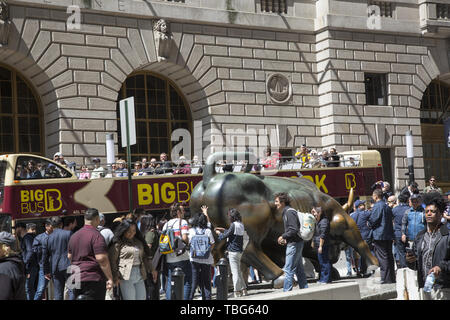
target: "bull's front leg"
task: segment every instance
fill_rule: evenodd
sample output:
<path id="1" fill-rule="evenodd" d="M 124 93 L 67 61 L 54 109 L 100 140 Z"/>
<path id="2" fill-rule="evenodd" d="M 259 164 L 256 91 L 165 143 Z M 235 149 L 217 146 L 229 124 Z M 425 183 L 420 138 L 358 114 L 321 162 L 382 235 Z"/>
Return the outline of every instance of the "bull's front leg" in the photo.
<path id="1" fill-rule="evenodd" d="M 250 241 L 246 248 L 244 253 L 242 257 L 242 262 L 246 265 L 250 265 L 257 269 L 263 275 L 266 280 L 274 280 L 280 277 L 284 273 L 282 269 L 277 266 L 267 255 L 263 253 L 261 249 L 256 247 L 254 243 Z"/>

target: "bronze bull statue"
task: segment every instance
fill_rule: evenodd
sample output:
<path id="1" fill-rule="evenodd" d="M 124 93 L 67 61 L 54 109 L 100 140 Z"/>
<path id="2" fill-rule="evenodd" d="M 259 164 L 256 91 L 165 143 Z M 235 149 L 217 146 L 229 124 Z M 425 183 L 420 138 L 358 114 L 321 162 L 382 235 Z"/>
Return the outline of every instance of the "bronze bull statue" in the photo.
<path id="1" fill-rule="evenodd" d="M 277 210 L 274 204 L 274 194 L 281 192 L 287 192 L 291 198 L 291 207 L 303 212 L 310 212 L 313 206 L 321 206 L 323 213 L 331 220 L 330 231 L 332 238 L 332 244 L 330 248 L 330 257 L 331 263 L 336 263 L 339 258 L 342 242 L 346 243 L 355 249 L 367 263 L 369 271 L 375 269 L 378 265 L 378 261 L 371 253 L 368 246 L 361 236 L 355 222 L 335 199 L 319 190 L 313 182 L 303 178 L 292 179 L 283 177 L 258 175 L 247 173 L 229 173 L 215 174 L 215 162 L 224 157 L 226 153 L 216 153 L 207 158 L 203 174 L 203 180 L 194 188 L 190 201 L 190 208 L 193 213 L 201 212 L 200 208 L 202 204 L 208 205 L 208 213 L 213 226 L 229 227 L 229 222 L 227 214 L 229 208 L 236 208 L 241 214 L 243 223 L 249 236 L 249 241 L 242 258 L 243 269 L 251 265 L 262 273 L 266 280 L 275 280 L 285 273 L 281 268 L 284 264 L 285 256 L 285 248 L 277 244 L 277 239 L 284 231 L 284 225 L 282 219 L 282 213 Z M 306 242 L 304 247 L 303 256 L 309 258 L 318 270 L 317 255 L 317 250 L 311 248 L 310 242 Z M 217 244 L 213 253 L 216 263 L 223 255 L 225 241 Z"/>

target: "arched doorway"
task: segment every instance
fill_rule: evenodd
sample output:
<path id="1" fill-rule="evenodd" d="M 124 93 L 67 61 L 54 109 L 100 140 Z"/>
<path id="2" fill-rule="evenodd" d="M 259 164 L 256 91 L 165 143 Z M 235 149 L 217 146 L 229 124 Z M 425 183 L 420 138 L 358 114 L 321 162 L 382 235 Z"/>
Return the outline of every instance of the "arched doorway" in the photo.
<path id="1" fill-rule="evenodd" d="M 39 98 L 27 81 L 18 73 L 14 70 L 6 66 L 0 65 L 0 153 L 30 153 L 43 155 L 44 147 L 42 119 L 42 110 Z"/>
<path id="2" fill-rule="evenodd" d="M 119 100 L 129 97 L 134 96 L 136 124 L 136 139 L 137 143 L 131 147 L 132 161 L 139 160 L 144 157 L 148 158 L 155 157 L 159 162 L 159 155 L 163 152 L 167 153 L 170 158 L 170 152 L 172 148 L 171 134 L 175 129 L 182 128 L 189 130 L 192 134 L 192 122 L 187 102 L 174 84 L 169 80 L 149 72 L 140 72 L 129 76 L 124 83 L 119 93 Z M 126 154 L 126 149 L 121 147 L 121 143 L 120 120 L 118 120 L 119 157 L 125 158 Z M 119 119 L 119 105 L 117 109 Z"/>
<path id="3" fill-rule="evenodd" d="M 448 113 L 450 104 L 450 82 L 444 81 L 438 78 L 430 83 L 423 96 L 420 109 L 421 117 L 421 124 L 425 178 L 427 181 L 432 175 L 436 177 L 439 186 L 444 190 L 450 189 L 450 148 L 448 147 L 444 131 L 444 120 L 448 117 Z"/>

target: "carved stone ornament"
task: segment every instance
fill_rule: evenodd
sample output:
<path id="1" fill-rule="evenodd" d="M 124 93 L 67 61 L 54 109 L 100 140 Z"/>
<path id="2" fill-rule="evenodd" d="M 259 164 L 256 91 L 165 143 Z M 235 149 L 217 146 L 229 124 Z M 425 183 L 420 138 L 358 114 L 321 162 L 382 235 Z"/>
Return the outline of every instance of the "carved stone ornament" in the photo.
<path id="1" fill-rule="evenodd" d="M 157 51 L 158 61 L 160 61 L 168 59 L 170 55 L 171 37 L 169 32 L 168 23 L 163 19 L 155 21 L 153 29 L 156 49 Z"/>
<path id="2" fill-rule="evenodd" d="M 279 73 L 275 73 L 268 76 L 266 84 L 266 89 L 268 95 L 272 101 L 279 104 L 283 104 L 288 102 L 292 95 L 292 90 L 291 81 L 284 75 Z"/>
<path id="3" fill-rule="evenodd" d="M 0 46 L 4 46 L 7 45 L 8 41 L 9 34 L 11 22 L 10 19 L 9 11 L 9 7 L 6 1 L 2 1 L 0 0 Z"/>

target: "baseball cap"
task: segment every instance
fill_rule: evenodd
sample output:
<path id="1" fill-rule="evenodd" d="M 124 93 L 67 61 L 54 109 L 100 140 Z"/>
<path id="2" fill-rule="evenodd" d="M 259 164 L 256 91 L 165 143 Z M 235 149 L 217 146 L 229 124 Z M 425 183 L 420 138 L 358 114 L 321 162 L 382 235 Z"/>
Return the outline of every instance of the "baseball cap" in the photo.
<path id="1" fill-rule="evenodd" d="M 95 162 L 100 162 L 100 159 L 98 158 L 93 158 L 92 161 Z"/>
<path id="2" fill-rule="evenodd" d="M 362 204 L 366 203 L 365 202 L 364 200 L 358 200 L 355 202 L 355 206 L 358 207 Z"/>
<path id="3" fill-rule="evenodd" d="M 53 157 L 54 159 L 57 155 L 59 157 L 63 157 L 62 153 L 60 152 L 56 152 Z"/>

